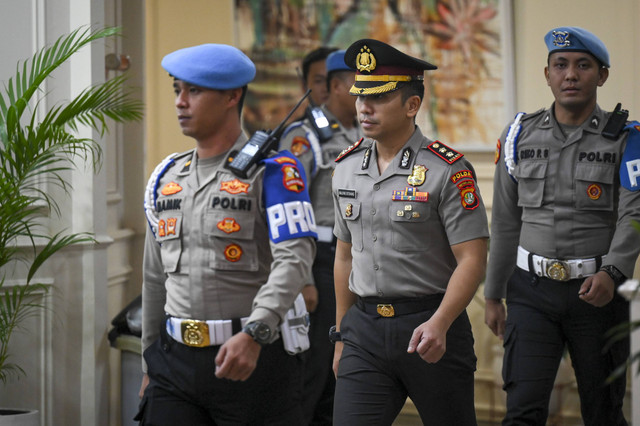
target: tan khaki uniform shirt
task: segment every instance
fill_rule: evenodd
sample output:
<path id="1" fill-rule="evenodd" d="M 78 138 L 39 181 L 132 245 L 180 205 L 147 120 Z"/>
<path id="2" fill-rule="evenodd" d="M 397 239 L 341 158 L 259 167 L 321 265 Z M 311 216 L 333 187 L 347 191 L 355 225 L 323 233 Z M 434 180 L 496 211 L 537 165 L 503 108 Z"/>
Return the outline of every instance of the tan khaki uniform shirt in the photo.
<path id="1" fill-rule="evenodd" d="M 263 199 L 263 165 L 247 179 L 239 178 L 221 166 L 207 178 L 198 184 L 196 169 L 196 150 L 177 156 L 174 163 L 161 177 L 156 186 L 157 196 L 156 208 L 159 222 L 155 233 L 148 229 L 146 237 L 143 270 L 143 348 L 147 347 L 157 338 L 166 313 L 176 317 L 206 320 L 228 319 L 249 317 L 249 321 L 263 321 L 275 330 L 304 284 L 302 277 L 308 276 L 315 253 L 315 243 L 311 237 L 289 239 L 278 243 L 271 243 Z M 236 142 L 233 149 L 240 149 L 247 140 L 243 133 Z"/>
<path id="2" fill-rule="evenodd" d="M 631 219 L 640 220 L 640 191 L 632 192 L 620 186 L 619 172 L 628 132 L 622 132 L 616 140 L 605 139 L 601 134 L 610 114 L 596 106 L 590 118 L 572 133 L 565 135 L 550 109 L 539 111 L 524 118 L 516 147 L 517 162 L 513 174 L 517 182 L 508 174 L 504 159 L 504 152 L 500 152 L 495 171 L 490 252 L 484 297 L 497 299 L 506 297 L 507 282 L 515 267 L 518 244 L 534 254 L 557 259 L 578 259 L 606 255 L 603 265 L 614 265 L 628 277 L 632 276 L 635 262 L 640 251 L 640 235 L 632 228 Z M 500 137 L 501 145 L 505 142 L 508 126 Z"/>
<path id="3" fill-rule="evenodd" d="M 334 231 L 337 238 L 352 245 L 352 270 L 349 280 L 349 290 L 362 297 L 405 298 L 444 293 L 457 263 L 450 246 L 475 239 L 488 237 L 487 217 L 471 164 L 458 153 L 437 142 L 430 141 L 417 129 L 381 176 L 378 171 L 374 140 L 366 139 L 355 149 L 340 160 L 336 167 L 333 179 L 333 192 L 336 221 Z"/>

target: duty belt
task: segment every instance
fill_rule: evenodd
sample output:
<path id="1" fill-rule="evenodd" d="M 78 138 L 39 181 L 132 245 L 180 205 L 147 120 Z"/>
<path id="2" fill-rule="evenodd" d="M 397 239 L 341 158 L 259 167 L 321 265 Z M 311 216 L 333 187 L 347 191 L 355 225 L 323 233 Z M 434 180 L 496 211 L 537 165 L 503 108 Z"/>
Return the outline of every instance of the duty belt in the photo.
<path id="1" fill-rule="evenodd" d="M 443 297 L 442 293 L 410 299 L 404 299 L 388 300 L 371 297 L 359 297 L 356 301 L 356 307 L 369 314 L 378 315 L 382 317 L 393 317 L 421 312 L 437 308 L 441 302 Z"/>
<path id="2" fill-rule="evenodd" d="M 239 332 L 248 321 L 248 317 L 234 320 L 199 320 L 168 317 L 166 323 L 167 334 L 177 341 L 191 347 L 201 347 L 221 345 L 231 338 L 235 333 Z"/>
<path id="3" fill-rule="evenodd" d="M 548 258 L 534 254 L 519 246 L 517 256 L 517 267 L 541 277 L 549 278 L 556 281 L 567 281 L 574 279 L 585 278 L 595 274 L 599 269 L 606 256 L 598 256 L 593 258 L 564 260 Z"/>

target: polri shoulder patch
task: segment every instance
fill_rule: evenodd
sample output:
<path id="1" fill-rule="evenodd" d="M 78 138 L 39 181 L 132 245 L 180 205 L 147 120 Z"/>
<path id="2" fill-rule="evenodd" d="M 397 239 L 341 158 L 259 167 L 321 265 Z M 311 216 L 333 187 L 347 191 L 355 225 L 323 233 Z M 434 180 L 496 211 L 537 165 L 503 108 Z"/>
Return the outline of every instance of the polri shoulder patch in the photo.
<path id="1" fill-rule="evenodd" d="M 341 152 L 337 157 L 334 162 L 338 162 L 345 158 L 351 153 L 355 151 L 360 145 L 363 142 L 364 138 L 361 138 L 361 139 Z"/>
<path id="2" fill-rule="evenodd" d="M 443 160 L 449 164 L 453 164 L 464 156 L 463 155 L 439 141 L 436 141 L 425 147 L 430 151 Z"/>

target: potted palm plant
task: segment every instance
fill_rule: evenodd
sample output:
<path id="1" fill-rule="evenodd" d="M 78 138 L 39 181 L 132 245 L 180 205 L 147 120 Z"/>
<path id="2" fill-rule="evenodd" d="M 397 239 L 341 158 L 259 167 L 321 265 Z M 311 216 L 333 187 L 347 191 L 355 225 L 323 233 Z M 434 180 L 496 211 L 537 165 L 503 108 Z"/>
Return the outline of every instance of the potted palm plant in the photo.
<path id="1" fill-rule="evenodd" d="M 11 378 L 26 374 L 19 365 L 13 362 L 10 346 L 12 333 L 20 329 L 25 319 L 45 307 L 34 295 L 48 291 L 48 286 L 37 281 L 37 272 L 44 263 L 61 250 L 74 244 L 94 242 L 89 233 L 50 233 L 47 226 L 47 217 L 59 215 L 61 198 L 52 195 L 51 188 L 57 185 L 67 196 L 70 190 L 69 173 L 78 162 L 93 164 L 94 170 L 101 164 L 101 148 L 95 140 L 77 136 L 76 131 L 79 126 L 89 126 L 101 135 L 106 131 L 109 119 L 119 123 L 142 118 L 142 103 L 130 97 L 131 93 L 124 90 L 125 79 L 121 76 L 87 88 L 70 101 L 45 107 L 43 85 L 51 74 L 82 48 L 92 42 L 119 34 L 119 28 L 107 28 L 96 30 L 86 27 L 82 27 L 66 35 L 61 36 L 53 45 L 42 49 L 17 66 L 15 75 L 6 82 L 0 97 L 0 380 L 4 385 Z M 17 265 L 28 271 L 18 285 L 9 285 L 8 278 L 12 276 Z"/>

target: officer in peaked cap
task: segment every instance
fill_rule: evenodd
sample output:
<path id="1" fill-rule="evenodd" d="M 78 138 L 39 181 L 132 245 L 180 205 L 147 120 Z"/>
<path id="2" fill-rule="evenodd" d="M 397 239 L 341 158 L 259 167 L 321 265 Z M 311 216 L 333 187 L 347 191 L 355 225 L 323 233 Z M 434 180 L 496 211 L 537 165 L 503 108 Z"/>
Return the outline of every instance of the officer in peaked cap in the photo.
<path id="1" fill-rule="evenodd" d="M 356 118 L 355 98 L 348 93 L 354 82 L 355 71 L 345 64 L 345 50 L 337 50 L 328 55 L 326 62 L 328 99 L 321 105 L 308 108 L 304 119 L 292 123 L 285 132 L 281 140 L 281 147 L 294 153 L 304 166 L 309 178 L 310 195 L 314 210 L 318 234 L 316 257 L 313 267 L 314 285 L 305 286 L 303 293 L 310 306 L 316 305 L 311 312 L 309 336 L 311 343 L 310 350 L 303 355 L 304 366 L 303 403 L 305 414 L 305 424 L 332 424 L 335 378 L 332 370 L 333 346 L 327 338 L 327 331 L 335 321 L 335 297 L 333 277 L 333 269 L 336 240 L 332 233 L 335 220 L 331 190 L 331 178 L 335 164 L 334 160 L 341 152 L 363 136 Z"/>
<path id="2" fill-rule="evenodd" d="M 337 377 L 334 405 L 334 425 L 392 424 L 409 394 L 425 424 L 452 425 L 475 425 L 474 392 L 475 357 L 472 332 L 466 309 L 483 276 L 486 262 L 488 229 L 486 215 L 472 166 L 460 153 L 441 142 L 429 140 L 414 122 L 424 96 L 424 71 L 437 69 L 435 65 L 408 55 L 378 40 L 364 39 L 352 44 L 346 51 L 345 62 L 357 72 L 350 93 L 356 97 L 356 109 L 365 137 L 338 156 L 332 184 L 335 217 L 334 234 L 337 238 L 334 268 L 336 299 L 336 324 L 329 333 L 335 343 L 334 367 Z"/>
<path id="3" fill-rule="evenodd" d="M 550 396 L 560 361 L 566 348 L 570 354 L 579 392 L 582 418 L 585 425 L 627 425 L 622 409 L 626 386 L 626 374 L 622 373 L 613 382 L 609 379 L 616 367 L 625 364 L 629 354 L 629 341 L 625 338 L 608 347 L 606 333 L 615 326 L 628 321 L 628 303 L 615 291 L 633 272 L 640 249 L 640 235 L 632 227 L 633 220 L 640 221 L 640 176 L 632 171 L 640 161 L 640 124 L 626 122 L 628 113 L 618 106 L 613 113 L 599 108 L 596 91 L 609 77 L 609 54 L 603 42 L 590 32 L 578 27 L 558 27 L 550 30 L 543 38 L 549 53 L 544 73 L 555 100 L 551 106 L 530 114 L 518 113 L 514 121 L 505 127 L 497 146 L 491 233 L 491 250 L 485 284 L 485 324 L 504 341 L 503 379 L 507 397 L 505 425 L 519 424 L 544 425 L 547 419 Z"/>
<path id="4" fill-rule="evenodd" d="M 162 66 L 173 78 L 176 112 L 182 133 L 195 139 L 196 149 L 169 156 L 158 165 L 150 177 L 145 193 L 145 212 L 149 225 L 145 238 L 142 299 L 143 309 L 142 344 L 144 350 L 142 396 L 138 418 L 142 425 L 302 424 L 300 362 L 284 344 L 282 324 L 302 287 L 301 277 L 309 277 L 315 252 L 313 214 L 300 163 L 289 153 L 275 153 L 262 161 L 247 175 L 239 176 L 225 167 L 232 152 L 239 152 L 248 141 L 241 127 L 241 112 L 246 89 L 257 73 L 253 62 L 236 47 L 218 44 L 204 44 L 178 50 L 163 57 Z M 267 211 L 288 208 L 304 212 L 293 219 L 283 213 L 275 220 Z"/>

